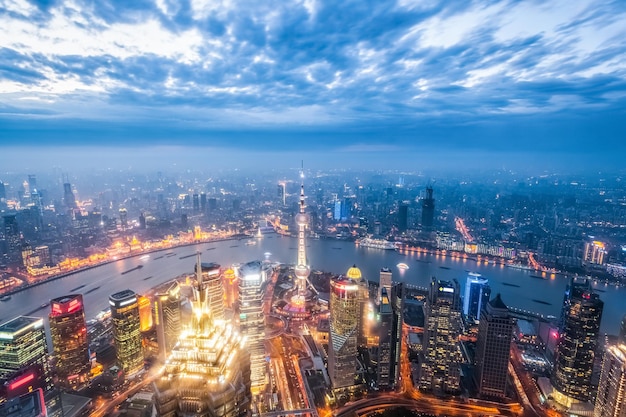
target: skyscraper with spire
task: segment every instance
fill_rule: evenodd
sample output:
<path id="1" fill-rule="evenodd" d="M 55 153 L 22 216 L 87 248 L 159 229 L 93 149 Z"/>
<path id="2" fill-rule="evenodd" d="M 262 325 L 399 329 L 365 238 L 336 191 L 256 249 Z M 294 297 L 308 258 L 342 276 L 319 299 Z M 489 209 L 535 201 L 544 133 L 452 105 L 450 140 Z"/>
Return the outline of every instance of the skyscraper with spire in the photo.
<path id="1" fill-rule="evenodd" d="M 307 281 L 310 273 L 310 268 L 307 263 L 306 254 L 306 244 L 305 237 L 306 227 L 308 223 L 308 218 L 305 212 L 304 175 L 303 171 L 301 171 L 301 186 L 299 208 L 299 212 L 296 216 L 296 223 L 298 227 L 298 240 L 297 261 L 295 269 L 296 283 L 296 292 L 292 300 L 292 304 L 299 307 L 304 307 L 306 300 Z"/>

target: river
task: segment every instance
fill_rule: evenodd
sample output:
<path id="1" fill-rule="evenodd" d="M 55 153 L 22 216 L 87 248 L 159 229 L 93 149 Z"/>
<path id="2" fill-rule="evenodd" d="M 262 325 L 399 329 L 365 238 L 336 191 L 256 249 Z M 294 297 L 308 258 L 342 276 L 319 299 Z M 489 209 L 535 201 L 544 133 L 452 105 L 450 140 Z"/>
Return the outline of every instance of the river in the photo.
<path id="1" fill-rule="evenodd" d="M 71 275 L 13 294 L 10 300 L 0 302 L 0 323 L 19 315 L 46 316 L 49 309 L 40 307 L 52 298 L 77 292 L 83 294 L 87 318 L 91 318 L 108 306 L 108 295 L 127 288 L 140 293 L 182 274 L 192 272 L 195 260 L 194 252 L 202 251 L 202 262 L 216 262 L 224 266 L 264 258 L 265 252 L 271 252 L 269 260 L 294 264 L 296 257 L 296 239 L 270 234 L 255 240 L 258 244 L 246 246 L 246 240 L 232 240 L 200 244 L 155 252 L 142 259 L 138 256 L 103 265 Z M 380 267 L 392 268 L 394 280 L 427 287 L 431 276 L 447 280 L 457 278 L 464 287 L 467 271 L 478 272 L 489 280 L 493 295 L 501 293 L 503 301 L 510 306 L 554 316 L 559 316 L 567 279 L 559 275 L 552 279 L 533 278 L 538 273 L 491 264 L 478 266 L 475 261 L 418 253 L 404 254 L 399 252 L 359 247 L 351 242 L 328 240 L 307 240 L 307 255 L 312 268 L 342 274 L 355 263 L 368 280 L 378 281 Z M 613 334 L 618 333 L 619 323 L 626 310 L 626 288 L 594 284 L 605 304 L 602 322 L 602 331 Z M 410 269 L 400 271 L 396 266 L 400 262 L 406 263 Z M 141 264 L 143 268 L 121 274 Z M 175 256 L 164 256 L 170 252 L 175 252 Z"/>

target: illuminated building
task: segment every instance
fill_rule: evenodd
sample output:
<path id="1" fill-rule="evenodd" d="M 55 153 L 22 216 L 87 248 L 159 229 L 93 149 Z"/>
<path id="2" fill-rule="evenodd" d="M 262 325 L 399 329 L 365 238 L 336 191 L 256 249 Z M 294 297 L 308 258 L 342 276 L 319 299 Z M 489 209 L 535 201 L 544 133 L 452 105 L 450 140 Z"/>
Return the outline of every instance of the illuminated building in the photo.
<path id="1" fill-rule="evenodd" d="M 299 212 L 296 216 L 296 223 L 298 227 L 298 236 L 297 259 L 295 268 L 296 282 L 296 294 L 292 297 L 291 302 L 293 306 L 301 309 L 305 309 L 306 297 L 307 282 L 310 272 L 310 268 L 308 265 L 306 257 L 306 251 L 305 232 L 308 220 L 305 210 L 305 203 L 304 184 L 302 184 L 300 195 Z"/>
<path id="2" fill-rule="evenodd" d="M 140 332 L 146 332 L 152 329 L 153 324 L 152 315 L 151 302 L 149 298 L 145 296 L 139 295 L 137 296 L 139 313 L 140 323 Z"/>
<path id="3" fill-rule="evenodd" d="M 359 287 L 359 292 L 358 296 L 359 302 L 359 310 L 356 318 L 357 320 L 357 345 L 364 347 L 368 345 L 368 339 L 371 339 L 374 332 L 372 328 L 370 318 L 373 317 L 375 312 L 369 302 L 369 293 L 367 280 L 363 278 L 361 270 L 354 264 L 346 273 L 346 278 L 353 280 Z M 377 339 L 374 343 L 377 344 Z M 378 335 L 376 333 L 376 340 Z"/>
<path id="4" fill-rule="evenodd" d="M 50 304 L 51 310 L 49 317 L 50 330 L 54 353 L 56 358 L 56 374 L 61 385 L 74 389 L 87 382 L 90 370 L 89 347 L 82 294 L 71 294 L 63 297 L 52 299 Z"/>
<path id="5" fill-rule="evenodd" d="M 555 390 L 554 396 L 558 402 L 568 407 L 577 402 L 585 402 L 590 399 L 591 391 L 591 380 L 595 352 L 600 326 L 604 303 L 600 300 L 598 294 L 594 293 L 589 282 L 585 280 L 581 283 L 577 282 L 572 278 L 567 288 L 564 300 L 562 315 L 562 325 L 558 342 L 554 369 L 551 380 Z"/>
<path id="6" fill-rule="evenodd" d="M 7 253 L 9 258 L 9 262 L 14 263 L 19 263 L 21 260 L 21 237 L 16 215 L 3 215 L 4 231 L 4 236 L 7 247 Z"/>
<path id="7" fill-rule="evenodd" d="M 247 415 L 250 405 L 250 372 L 249 355 L 242 336 L 231 325 L 212 319 L 208 301 L 208 288 L 194 288 L 194 299 L 192 303 L 192 313 L 189 322 L 184 324 L 180 337 L 169 355 L 160 378 L 155 381 L 155 405 L 158 416 L 165 417 L 183 416 L 214 417 L 230 417 Z"/>
<path id="8" fill-rule="evenodd" d="M 599 241 L 587 241 L 584 246 L 583 263 L 586 264 L 593 264 L 600 265 L 604 263 L 604 256 L 606 251 L 604 242 Z"/>
<path id="9" fill-rule="evenodd" d="M 403 308 L 403 284 L 397 283 L 388 291 L 386 287 L 381 288 L 381 295 L 378 305 L 379 310 L 378 317 L 378 331 L 379 339 L 377 365 L 377 385 L 379 389 L 386 390 L 394 389 L 398 384 L 400 373 L 400 359 L 402 338 Z"/>
<path id="10" fill-rule="evenodd" d="M 0 398 L 1 403 L 3 399 L 13 398 L 38 388 L 48 391 L 52 388 L 52 379 L 50 375 L 48 364 L 48 353 L 43 318 L 19 316 L 0 326 L 0 386 L 4 385 L 5 391 Z"/>
<path id="11" fill-rule="evenodd" d="M 427 231 L 432 229 L 434 225 L 434 216 L 435 202 L 433 196 L 433 190 L 430 186 L 426 188 L 426 197 L 422 201 L 422 228 Z"/>
<path id="12" fill-rule="evenodd" d="M 181 331 L 181 306 L 180 285 L 175 281 L 157 289 L 154 297 L 153 308 L 153 315 L 157 336 L 157 340 L 159 347 L 159 357 L 163 362 L 167 357 L 176 343 Z"/>
<path id="13" fill-rule="evenodd" d="M 594 413 L 594 417 L 626 417 L 626 344 L 620 344 L 615 346 L 609 346 L 606 351 L 603 360 L 598 390 L 595 402 Z"/>
<path id="14" fill-rule="evenodd" d="M 241 334 L 246 338 L 246 348 L 250 354 L 251 388 L 253 395 L 259 394 L 265 386 L 266 382 L 266 370 L 267 366 L 264 342 L 265 338 L 265 321 L 262 302 L 263 294 L 261 288 L 263 281 L 263 276 L 261 264 L 258 260 L 244 264 L 239 270 L 239 325 Z"/>
<path id="15" fill-rule="evenodd" d="M 143 354 L 141 340 L 139 307 L 137 295 L 131 290 L 124 290 L 109 296 L 109 303 L 111 307 L 111 311 L 113 334 L 116 350 L 116 355 L 118 363 L 123 370 L 126 376 L 134 373 L 143 368 Z"/>
<path id="16" fill-rule="evenodd" d="M 359 330 L 359 318 L 361 306 L 361 287 L 357 280 L 341 276 L 330 280 L 330 323 L 328 365 L 328 373 L 334 390 L 354 386 L 357 366 L 357 342 Z"/>
<path id="17" fill-rule="evenodd" d="M 463 313 L 468 320 L 472 321 L 480 318 L 482 309 L 484 308 L 489 301 L 491 292 L 487 279 L 483 279 L 480 274 L 476 273 L 470 272 L 466 280 L 463 302 Z"/>
<path id="18" fill-rule="evenodd" d="M 225 308 L 232 309 L 234 305 L 238 299 L 238 279 L 235 272 L 232 268 L 228 268 L 223 271 L 223 280 L 225 295 L 224 303 Z"/>
<path id="19" fill-rule="evenodd" d="M 128 214 L 126 209 L 124 208 L 120 208 L 119 210 L 120 224 L 122 230 L 125 231 L 128 227 Z"/>
<path id="20" fill-rule="evenodd" d="M 0 417 L 47 417 L 48 415 L 43 390 L 39 388 L 32 391 L 11 399 L 4 403 L 0 404 Z"/>
<path id="21" fill-rule="evenodd" d="M 507 307 L 498 293 L 495 298 L 487 303 L 481 311 L 475 357 L 476 367 L 476 378 L 480 397 L 493 397 L 504 398 L 506 394 L 510 350 L 513 333 L 514 320 L 511 316 Z"/>
<path id="22" fill-rule="evenodd" d="M 222 277 L 221 266 L 216 263 L 200 263 L 200 255 L 198 254 L 196 269 L 197 279 L 202 283 L 202 287 L 207 289 L 208 299 L 207 301 L 210 305 L 212 316 L 214 320 L 225 320 L 224 303 L 224 289 L 222 281 Z M 200 266 L 200 275 L 198 272 L 198 266 Z"/>
<path id="23" fill-rule="evenodd" d="M 390 294 L 392 285 L 392 271 L 388 268 L 382 268 L 380 272 L 379 278 L 378 299 L 380 300 L 383 288 L 387 289 L 387 294 Z"/>
<path id="24" fill-rule="evenodd" d="M 460 368 L 462 361 L 462 356 L 459 345 L 459 338 L 461 326 L 461 314 L 460 291 L 459 283 L 455 280 L 451 282 L 440 281 L 432 277 L 428 297 L 425 303 L 425 318 L 423 350 L 420 367 L 420 389 L 428 390 L 437 392 L 454 393 L 458 392 L 460 388 Z"/>
<path id="25" fill-rule="evenodd" d="M 620 330 L 618 339 L 618 343 L 625 344 L 626 344 L 626 315 L 624 315 L 621 321 Z"/>

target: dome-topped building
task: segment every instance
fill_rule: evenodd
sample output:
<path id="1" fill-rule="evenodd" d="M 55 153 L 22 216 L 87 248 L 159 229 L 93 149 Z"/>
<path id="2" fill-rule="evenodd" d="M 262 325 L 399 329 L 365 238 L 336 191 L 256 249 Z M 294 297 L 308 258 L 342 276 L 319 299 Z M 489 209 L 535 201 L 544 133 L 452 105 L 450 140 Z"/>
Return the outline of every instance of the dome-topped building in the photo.
<path id="1" fill-rule="evenodd" d="M 362 274 L 360 269 L 355 265 L 351 266 L 346 273 L 346 277 L 350 279 L 357 280 L 361 280 L 362 278 Z"/>

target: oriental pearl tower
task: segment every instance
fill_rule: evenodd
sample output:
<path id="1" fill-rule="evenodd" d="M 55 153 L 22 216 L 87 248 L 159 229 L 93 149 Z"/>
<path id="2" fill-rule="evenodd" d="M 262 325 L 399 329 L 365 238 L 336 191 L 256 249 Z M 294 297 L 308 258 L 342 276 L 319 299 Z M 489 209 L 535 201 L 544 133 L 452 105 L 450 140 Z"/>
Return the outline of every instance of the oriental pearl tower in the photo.
<path id="1" fill-rule="evenodd" d="M 298 227 L 298 238 L 297 261 L 295 268 L 296 284 L 295 292 L 291 299 L 291 308 L 301 310 L 305 308 L 306 301 L 307 283 L 310 272 L 310 266 L 307 264 L 306 253 L 305 230 L 308 223 L 308 217 L 305 211 L 305 205 L 304 182 L 303 184 L 304 174 L 301 170 L 301 187 L 299 207 L 299 212 L 296 216 L 295 220 Z"/>

